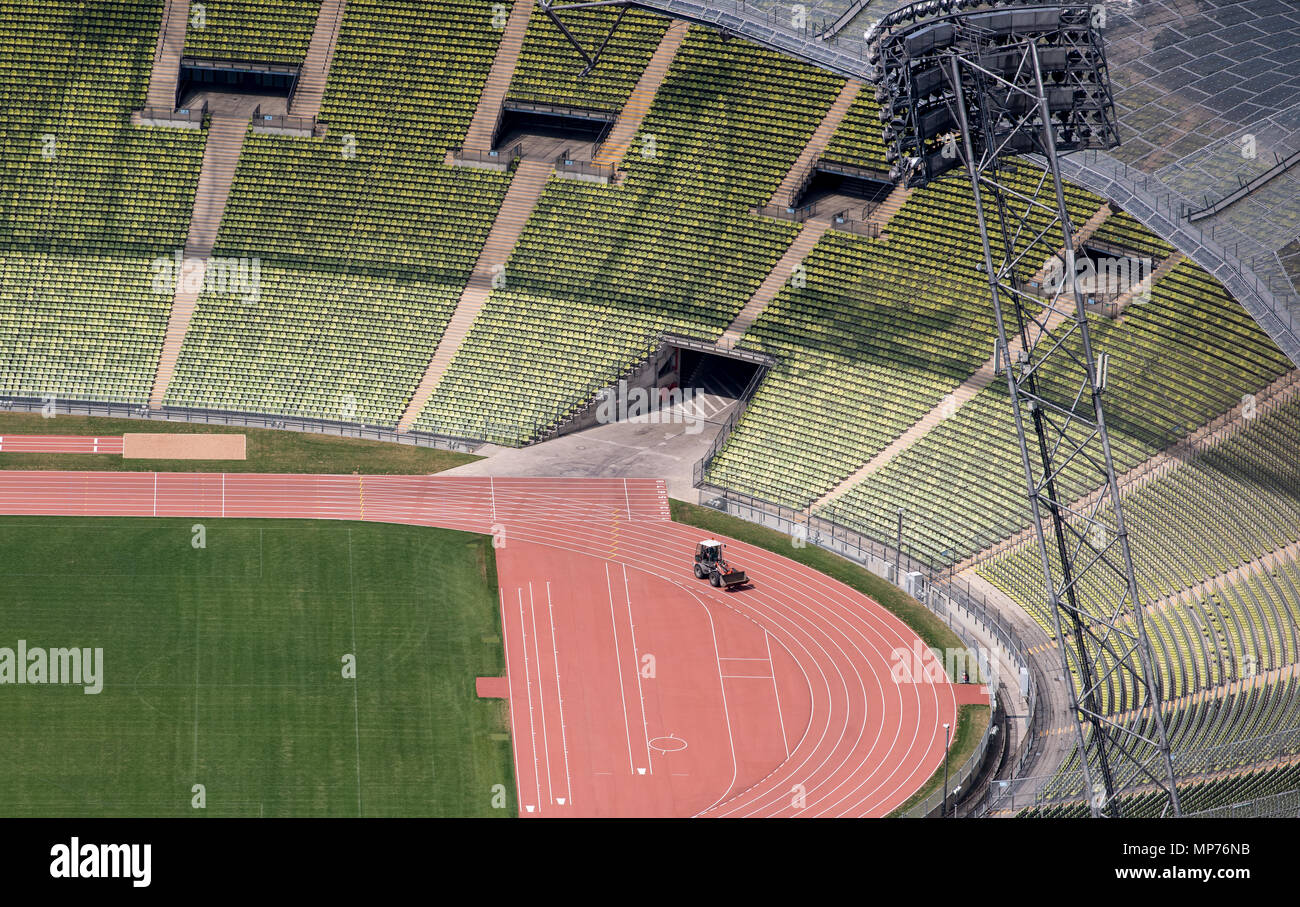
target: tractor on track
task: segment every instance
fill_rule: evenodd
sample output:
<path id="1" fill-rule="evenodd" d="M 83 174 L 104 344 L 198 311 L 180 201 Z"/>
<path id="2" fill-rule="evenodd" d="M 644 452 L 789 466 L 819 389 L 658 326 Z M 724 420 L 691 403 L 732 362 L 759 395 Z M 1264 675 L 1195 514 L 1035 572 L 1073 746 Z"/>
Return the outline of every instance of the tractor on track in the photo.
<path id="1" fill-rule="evenodd" d="M 708 578 L 712 586 L 729 591 L 746 583 L 748 578 L 744 571 L 729 565 L 723 556 L 723 544 L 717 540 L 710 539 L 698 542 L 694 560 L 694 575 L 701 579 Z"/>

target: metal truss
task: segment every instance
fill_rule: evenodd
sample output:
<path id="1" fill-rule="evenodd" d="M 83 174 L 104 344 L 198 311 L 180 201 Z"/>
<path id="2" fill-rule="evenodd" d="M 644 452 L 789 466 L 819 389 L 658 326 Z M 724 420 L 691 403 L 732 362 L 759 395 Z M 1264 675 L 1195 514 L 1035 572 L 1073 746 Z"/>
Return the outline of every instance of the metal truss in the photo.
<path id="1" fill-rule="evenodd" d="M 634 5 L 628 0 L 590 0 L 590 2 L 556 3 L 552 0 L 538 0 L 540 7 L 568 40 L 587 64 L 580 74 L 580 78 L 588 75 L 596 68 L 609 41 L 617 31 L 630 5 Z M 614 6 L 619 7 L 619 12 L 608 33 L 594 52 L 589 53 L 586 49 L 560 18 L 559 13 L 563 11 L 601 7 Z"/>
<path id="2" fill-rule="evenodd" d="M 1092 348 L 1085 301 L 1076 278 L 1074 235 L 1059 170 L 1057 152 L 1118 144 L 1100 39 L 1084 6 L 1039 6 L 1038 15 L 993 27 L 988 17 L 956 15 L 886 34 L 879 45 L 886 142 L 892 142 L 898 178 L 921 185 L 961 165 L 969 176 L 997 331 L 995 363 L 1006 380 L 1045 585 L 1076 721 L 1076 737 L 1082 781 L 1094 816 L 1119 816 L 1124 791 L 1161 789 L 1167 797 L 1164 814 L 1179 815 L 1180 808 L 1152 652 L 1148 643 L 1103 411 L 1106 359 Z M 1059 276 L 1040 289 L 1029 285 L 1029 275 L 1055 254 Z"/>

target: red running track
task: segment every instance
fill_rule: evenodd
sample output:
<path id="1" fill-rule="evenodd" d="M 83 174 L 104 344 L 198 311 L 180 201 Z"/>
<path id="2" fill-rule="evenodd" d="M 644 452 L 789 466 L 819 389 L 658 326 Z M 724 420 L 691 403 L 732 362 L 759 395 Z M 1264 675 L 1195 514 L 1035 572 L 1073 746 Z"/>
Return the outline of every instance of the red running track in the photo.
<path id="1" fill-rule="evenodd" d="M 113 454 L 119 455 L 123 454 L 123 438 L 119 436 L 111 437 L 47 435 L 0 435 L 0 453 L 26 453 L 31 452 L 50 453 Z"/>
<path id="2" fill-rule="evenodd" d="M 942 764 L 945 723 L 957 720 L 957 689 L 947 682 L 895 683 L 891 673 L 901 652 L 934 658 L 900 620 L 871 600 L 823 575 L 765 550 L 731 541 L 729 554 L 754 578 L 750 587 L 728 593 L 693 578 L 689 566 L 700 530 L 670 521 L 664 483 L 658 480 L 0 471 L 0 514 L 362 519 L 497 533 L 498 569 L 520 813 L 535 816 L 881 816 L 900 806 Z"/>

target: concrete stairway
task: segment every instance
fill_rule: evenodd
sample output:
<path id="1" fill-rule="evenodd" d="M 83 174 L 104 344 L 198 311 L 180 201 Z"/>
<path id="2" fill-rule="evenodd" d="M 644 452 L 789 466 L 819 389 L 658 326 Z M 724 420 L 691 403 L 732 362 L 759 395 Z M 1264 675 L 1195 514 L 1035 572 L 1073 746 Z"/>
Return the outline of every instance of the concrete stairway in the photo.
<path id="1" fill-rule="evenodd" d="M 790 278 L 795 269 L 806 257 L 831 225 L 825 221 L 809 221 L 804 224 L 800 232 L 751 298 L 724 332 L 718 345 L 725 348 L 733 348 L 776 296 Z"/>
<path id="2" fill-rule="evenodd" d="M 915 190 L 899 183 L 890 193 L 872 212 L 869 216 L 868 223 L 876 226 L 879 231 L 881 240 L 887 239 L 886 227 L 891 219 L 903 206 Z"/>
<path id="3" fill-rule="evenodd" d="M 688 31 L 687 22 L 673 21 L 664 35 L 619 115 L 606 139 L 597 150 L 592 163 L 619 168 L 650 108 L 672 62 Z"/>
<path id="4" fill-rule="evenodd" d="M 510 186 L 465 288 L 420 382 L 398 425 L 398 431 L 409 431 L 451 363 L 491 292 L 493 276 L 504 267 L 531 213 L 544 190 L 553 168 L 552 163 L 523 160 L 519 164 Z"/>
<path id="5" fill-rule="evenodd" d="M 770 203 L 778 205 L 793 205 L 795 195 L 803 188 L 804 182 L 815 165 L 817 159 L 826 148 L 863 87 L 863 83 L 854 79 L 849 79 L 791 168 L 773 195 Z"/>
<path id="6" fill-rule="evenodd" d="M 289 108 L 289 115 L 314 119 L 319 113 L 343 18 L 346 0 L 322 0 L 318 15 Z"/>
<path id="7" fill-rule="evenodd" d="M 163 108 L 169 111 L 175 108 L 181 58 L 186 38 L 190 7 L 190 0 L 166 0 L 163 12 L 146 99 L 146 107 Z"/>
<path id="8" fill-rule="evenodd" d="M 486 151 L 491 150 L 499 115 L 516 67 L 535 3 L 529 1 L 515 3 L 500 42 L 499 47 L 466 135 L 463 147 L 470 151 Z"/>
<path id="9" fill-rule="evenodd" d="M 1117 299 L 1106 307 L 1106 311 L 1111 317 L 1122 320 L 1129 305 L 1133 303 L 1135 299 L 1147 299 L 1152 287 L 1187 258 L 1180 252 L 1175 251 L 1161 262 L 1148 276 L 1131 287 Z"/>
<path id="10" fill-rule="evenodd" d="M 1103 224 L 1113 212 L 1109 204 L 1103 204 L 1082 227 L 1076 229 L 1073 236 L 1073 245 L 1076 252 L 1080 249 Z M 1055 259 L 1049 259 L 1031 279 L 1031 285 L 1042 286 L 1051 275 Z"/>
<path id="11" fill-rule="evenodd" d="M 185 275 L 176 275 L 176 285 L 163 346 L 150 398 L 150 408 L 161 408 L 202 286 L 205 264 L 215 244 L 225 206 L 233 183 L 238 161 L 249 125 L 247 118 L 213 114 L 209 130 L 193 204 L 189 230 L 184 250 Z"/>
<path id="12" fill-rule="evenodd" d="M 830 504 L 916 443 L 941 422 L 953 415 L 993 382 L 995 375 L 995 357 L 991 356 L 975 372 L 949 395 L 858 470 L 825 494 L 811 506 L 814 511 Z M 1050 334 L 1073 317 L 1073 302 L 1063 299 L 1061 308 L 1052 311 L 1042 323 L 1042 331 Z M 1009 338 L 1007 346 L 1010 362 L 1016 360 L 1023 347 L 1019 335 Z M 1099 220 L 1086 235 L 1090 236 L 1100 224 Z M 1080 238 L 1075 245 L 1081 245 L 1084 240 Z M 1031 340 L 1037 336 L 1031 332 Z"/>

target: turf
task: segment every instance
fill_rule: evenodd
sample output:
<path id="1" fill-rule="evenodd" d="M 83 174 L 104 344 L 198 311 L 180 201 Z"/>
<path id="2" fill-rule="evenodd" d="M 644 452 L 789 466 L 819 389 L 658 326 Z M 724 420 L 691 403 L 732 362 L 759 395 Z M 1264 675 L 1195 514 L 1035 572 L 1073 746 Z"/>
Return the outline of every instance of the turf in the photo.
<path id="1" fill-rule="evenodd" d="M 9 816 L 514 816 L 514 780 L 505 703 L 476 699 L 474 677 L 504 674 L 495 562 L 489 537 L 421 527 L 324 521 L 206 520 L 203 548 L 196 548 L 193 519 L 0 518 L 0 647 L 103 647 L 103 690 L 93 696 L 72 685 L 0 685 L 0 726 L 5 729 L 0 771 L 0 813 Z M 355 653 L 356 680 L 343 677 L 343 657 Z M 194 784 L 205 785 L 206 808 L 192 806 Z"/>
<path id="2" fill-rule="evenodd" d="M 964 705 L 959 707 L 954 737 L 949 748 L 949 785 L 961 767 L 973 756 L 989 724 L 990 716 L 990 707 L 986 705 Z M 904 816 L 907 811 L 935 792 L 942 789 L 944 769 L 941 764 L 924 785 L 896 811 L 890 817 Z M 954 805 L 950 799 L 949 808 Z"/>
<path id="3" fill-rule="evenodd" d="M 124 460 L 121 456 L 82 454 L 0 453 L 0 469 L 83 470 L 304 473 L 431 474 L 480 459 L 476 455 L 393 443 L 281 430 L 191 424 L 152 420 L 116 419 L 61 415 L 47 420 L 38 414 L 0 413 L 0 434 L 76 435 L 119 435 L 130 432 L 162 433 L 183 432 L 209 432 L 244 433 L 247 437 L 247 459 L 243 461 L 149 460 Z"/>

